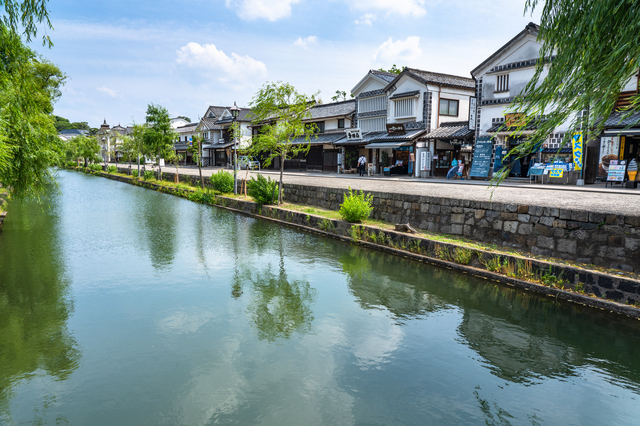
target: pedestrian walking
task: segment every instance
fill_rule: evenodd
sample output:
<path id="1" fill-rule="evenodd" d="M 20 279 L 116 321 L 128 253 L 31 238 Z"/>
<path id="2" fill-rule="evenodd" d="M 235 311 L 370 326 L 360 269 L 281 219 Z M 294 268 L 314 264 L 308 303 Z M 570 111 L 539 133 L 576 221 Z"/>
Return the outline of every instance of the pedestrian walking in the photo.
<path id="1" fill-rule="evenodd" d="M 365 170 L 365 169 L 367 162 L 366 157 L 363 155 L 362 154 L 358 160 L 358 164 L 359 176 L 364 176 Z"/>

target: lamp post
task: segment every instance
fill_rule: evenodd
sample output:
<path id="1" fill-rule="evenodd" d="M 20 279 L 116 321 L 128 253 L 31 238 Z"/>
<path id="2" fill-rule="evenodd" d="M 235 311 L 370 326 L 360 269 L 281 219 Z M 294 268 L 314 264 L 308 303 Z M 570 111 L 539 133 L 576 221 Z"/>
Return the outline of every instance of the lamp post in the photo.
<path id="1" fill-rule="evenodd" d="M 231 126 L 233 140 L 234 144 L 234 163 L 233 161 L 234 167 L 234 195 L 237 195 L 237 142 L 235 129 L 235 125 L 237 118 L 239 115 L 240 110 L 237 106 L 235 101 L 233 107 L 230 108 L 230 112 L 233 118 L 232 123 L 232 128 Z"/>

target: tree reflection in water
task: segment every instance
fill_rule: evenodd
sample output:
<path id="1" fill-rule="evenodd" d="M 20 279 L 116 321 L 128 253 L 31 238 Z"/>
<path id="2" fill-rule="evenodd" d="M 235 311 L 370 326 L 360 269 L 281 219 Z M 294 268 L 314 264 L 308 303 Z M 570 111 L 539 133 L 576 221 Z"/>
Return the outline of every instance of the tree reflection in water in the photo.
<path id="1" fill-rule="evenodd" d="M 170 269 L 174 261 L 178 247 L 177 246 L 177 226 L 178 214 L 177 207 L 178 203 L 171 199 L 166 202 L 158 203 L 157 194 L 153 192 L 147 192 L 141 191 L 134 215 L 134 219 L 137 223 L 140 244 L 144 246 L 148 250 L 150 259 L 153 267 L 158 270 L 163 270 Z"/>
<path id="2" fill-rule="evenodd" d="M 74 338 L 67 329 L 67 322 L 73 310 L 73 304 L 68 295 L 69 285 L 64 276 L 64 266 L 57 232 L 59 228 L 54 213 L 34 203 L 13 203 L 10 209 L 10 220 L 6 221 L 0 240 L 0 421 L 12 422 L 9 406 L 13 388 L 20 382 L 43 372 L 59 381 L 66 380 L 78 366 L 81 355 Z"/>

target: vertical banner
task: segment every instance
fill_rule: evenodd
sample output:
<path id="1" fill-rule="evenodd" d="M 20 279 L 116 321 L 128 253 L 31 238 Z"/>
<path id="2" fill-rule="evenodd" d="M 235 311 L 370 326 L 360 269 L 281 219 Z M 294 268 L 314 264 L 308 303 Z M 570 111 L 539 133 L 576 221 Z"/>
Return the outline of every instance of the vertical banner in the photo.
<path id="1" fill-rule="evenodd" d="M 583 133 L 577 133 L 573 135 L 572 142 L 573 152 L 573 156 L 574 170 L 578 171 L 582 170 L 583 166 Z"/>
<path id="2" fill-rule="evenodd" d="M 475 130 L 476 128 L 477 112 L 477 99 L 474 97 L 470 97 L 469 119 L 469 129 L 471 130 Z"/>
<path id="3" fill-rule="evenodd" d="M 619 160 L 623 160 L 624 158 L 625 146 L 626 138 L 625 136 L 621 136 L 620 139 L 620 149 Z"/>

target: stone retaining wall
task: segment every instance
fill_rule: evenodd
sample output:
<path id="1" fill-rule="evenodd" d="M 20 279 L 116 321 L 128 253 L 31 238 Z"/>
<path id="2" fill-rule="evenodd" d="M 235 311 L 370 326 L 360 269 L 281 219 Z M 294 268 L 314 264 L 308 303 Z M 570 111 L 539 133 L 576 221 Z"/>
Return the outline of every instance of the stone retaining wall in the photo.
<path id="1" fill-rule="evenodd" d="M 413 195 L 372 192 L 374 196 L 372 218 L 394 223 L 410 223 L 413 227 L 435 233 L 463 236 L 477 241 L 515 249 L 537 255 L 562 259 L 632 272 L 640 273 L 640 216 L 608 215 L 581 210 L 572 210 L 526 205 L 509 204 Z M 288 184 L 283 184 L 284 199 L 293 203 L 312 205 L 337 211 L 343 201 L 344 190 L 340 189 Z"/>

